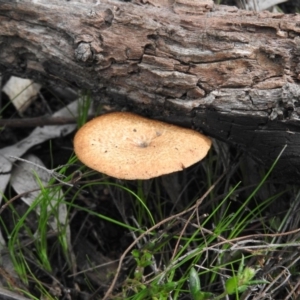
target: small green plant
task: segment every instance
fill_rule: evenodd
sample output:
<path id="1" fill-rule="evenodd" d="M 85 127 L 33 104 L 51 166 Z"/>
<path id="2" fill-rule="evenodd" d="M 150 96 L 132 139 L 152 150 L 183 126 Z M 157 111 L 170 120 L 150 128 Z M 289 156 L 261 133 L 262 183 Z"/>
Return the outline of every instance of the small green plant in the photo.
<path id="1" fill-rule="evenodd" d="M 225 282 L 225 291 L 221 294 L 216 296 L 211 293 L 201 291 L 200 279 L 197 272 L 196 272 L 195 268 L 191 268 L 189 278 L 190 292 L 194 300 L 216 299 L 214 300 L 222 299 L 228 295 L 239 294 L 245 291 L 249 286 L 260 284 L 265 284 L 269 282 L 262 280 L 252 280 L 256 274 L 256 270 L 252 267 L 245 267 L 243 254 L 238 269 L 237 274 L 236 274 L 228 278 Z"/>
<path id="2" fill-rule="evenodd" d="M 144 273 L 144 271 L 145 267 L 150 266 L 152 262 L 152 253 L 151 253 L 147 250 L 142 250 L 140 251 L 136 249 L 131 253 L 137 264 L 137 266 L 135 270 L 134 278 L 138 280 L 141 280 Z"/>
<path id="3" fill-rule="evenodd" d="M 134 292 L 134 296 L 130 297 L 126 293 L 122 296 L 127 299 L 142 300 L 146 299 L 157 300 L 167 300 L 170 293 L 176 288 L 177 284 L 176 282 L 171 282 L 159 283 L 158 280 L 154 280 L 149 284 L 145 282 L 145 273 L 144 275 L 145 268 L 150 266 L 154 263 L 153 254 L 147 249 L 143 249 L 139 250 L 135 249 L 131 253 L 137 264 L 134 274 L 134 279 L 128 279 L 127 284 L 132 288 L 130 289 Z"/>
<path id="4" fill-rule="evenodd" d="M 242 254 L 242 257 L 237 274 L 230 277 L 226 280 L 225 285 L 225 293 L 230 295 L 244 292 L 249 286 L 259 284 L 264 284 L 268 283 L 267 281 L 259 280 L 252 280 L 256 274 L 256 270 L 254 268 L 250 267 L 245 267 L 244 261 L 244 257 Z"/>

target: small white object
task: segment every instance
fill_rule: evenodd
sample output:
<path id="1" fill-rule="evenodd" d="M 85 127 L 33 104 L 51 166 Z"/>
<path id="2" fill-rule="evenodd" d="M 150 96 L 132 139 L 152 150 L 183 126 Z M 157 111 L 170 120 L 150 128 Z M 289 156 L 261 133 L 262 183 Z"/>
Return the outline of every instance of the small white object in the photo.
<path id="1" fill-rule="evenodd" d="M 272 8 L 272 7 L 284 2 L 288 1 L 286 0 L 248 0 L 244 2 L 245 4 L 245 9 L 249 10 L 260 11 L 266 10 Z"/>
<path id="2" fill-rule="evenodd" d="M 41 85 L 33 82 L 32 80 L 26 79 L 21 78 L 12 76 L 7 82 L 3 88 L 3 90 L 7 95 L 19 113 L 22 114 L 32 102 L 36 99 L 38 94 L 41 87 Z"/>

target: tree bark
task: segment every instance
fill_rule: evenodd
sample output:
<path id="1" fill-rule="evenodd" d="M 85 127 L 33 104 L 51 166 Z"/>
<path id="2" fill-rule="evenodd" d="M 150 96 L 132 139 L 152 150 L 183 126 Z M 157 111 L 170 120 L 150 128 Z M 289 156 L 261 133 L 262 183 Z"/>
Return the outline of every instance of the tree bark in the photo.
<path id="1" fill-rule="evenodd" d="M 210 0 L 134 0 L 127 2 L 112 0 L 91 1 L 21 0 L 0 0 L 0 71 L 29 77 L 41 82 L 52 82 L 91 90 L 104 102 L 117 103 L 128 110 L 184 126 L 192 127 L 218 139 L 240 146 L 255 157 L 260 163 L 270 165 L 287 143 L 286 149 L 277 167 L 278 172 L 286 179 L 296 181 L 300 178 L 300 85 L 300 16 L 238 10 L 234 7 L 217 6 Z"/>

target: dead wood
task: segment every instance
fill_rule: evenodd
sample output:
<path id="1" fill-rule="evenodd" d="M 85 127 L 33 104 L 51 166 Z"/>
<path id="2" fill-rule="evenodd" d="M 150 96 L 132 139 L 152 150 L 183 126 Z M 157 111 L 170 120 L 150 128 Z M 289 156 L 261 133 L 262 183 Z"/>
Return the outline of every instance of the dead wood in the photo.
<path id="1" fill-rule="evenodd" d="M 201 130 L 209 135 L 242 147 L 262 163 L 271 164 L 286 143 L 288 146 L 277 168 L 283 177 L 297 181 L 300 176 L 300 161 L 299 157 L 300 143 L 300 90 L 299 85 L 300 73 L 300 16 L 238 10 L 234 7 L 215 6 L 211 0 L 200 1 L 188 0 L 134 0 L 127 2 L 108 0 L 94 1 L 18 0 L 0 0 L 0 71 L 13 73 L 44 82 L 53 82 L 92 90 L 102 101 L 119 104 L 122 108 Z"/>

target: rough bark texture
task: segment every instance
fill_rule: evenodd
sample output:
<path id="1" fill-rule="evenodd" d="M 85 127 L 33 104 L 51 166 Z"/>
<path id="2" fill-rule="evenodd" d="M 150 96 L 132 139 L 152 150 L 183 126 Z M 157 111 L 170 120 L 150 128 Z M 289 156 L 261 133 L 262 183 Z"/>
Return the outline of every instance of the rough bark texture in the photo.
<path id="1" fill-rule="evenodd" d="M 73 86 L 90 89 L 103 100 L 121 104 L 129 110 L 201 130 L 214 137 L 241 146 L 263 163 L 272 163 L 286 143 L 288 146 L 277 167 L 283 177 L 296 181 L 300 176 L 300 121 L 300 63 L 300 16 L 243 11 L 233 7 L 214 6 L 212 1 L 176 0 L 134 0 L 127 2 L 109 0 L 93 1 L 71 1 L 41 0 L 37 1 L 23 0 L 0 0 L 0 71 L 6 71 L 43 81 L 53 81 Z"/>

